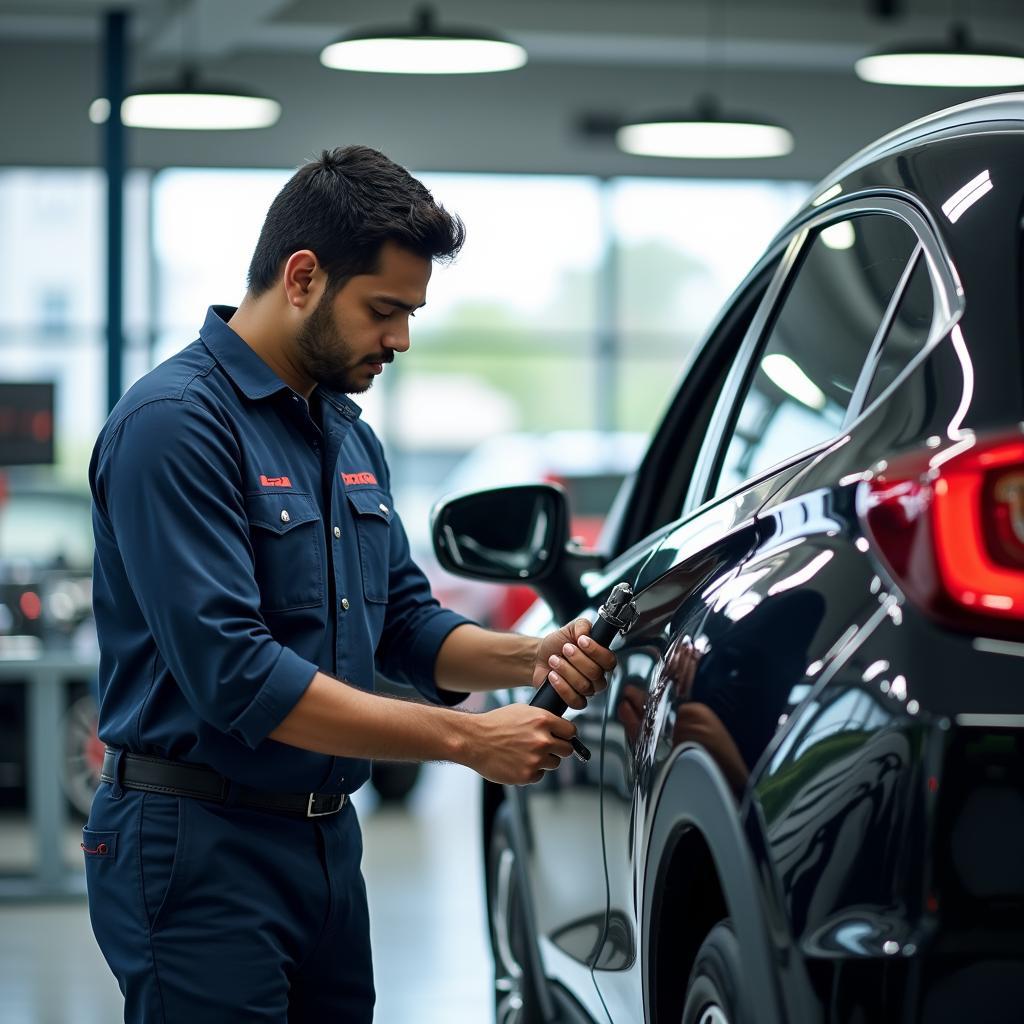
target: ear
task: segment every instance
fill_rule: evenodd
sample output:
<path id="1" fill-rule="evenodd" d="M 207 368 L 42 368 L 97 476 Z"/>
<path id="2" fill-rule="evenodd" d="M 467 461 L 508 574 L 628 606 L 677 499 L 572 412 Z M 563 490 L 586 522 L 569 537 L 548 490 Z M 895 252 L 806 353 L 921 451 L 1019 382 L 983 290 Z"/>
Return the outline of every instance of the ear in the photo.
<path id="1" fill-rule="evenodd" d="M 284 266 L 283 283 L 285 292 L 289 305 L 297 309 L 304 309 L 318 302 L 327 276 L 321 267 L 315 254 L 311 250 L 305 249 L 296 252 L 289 256 Z"/>

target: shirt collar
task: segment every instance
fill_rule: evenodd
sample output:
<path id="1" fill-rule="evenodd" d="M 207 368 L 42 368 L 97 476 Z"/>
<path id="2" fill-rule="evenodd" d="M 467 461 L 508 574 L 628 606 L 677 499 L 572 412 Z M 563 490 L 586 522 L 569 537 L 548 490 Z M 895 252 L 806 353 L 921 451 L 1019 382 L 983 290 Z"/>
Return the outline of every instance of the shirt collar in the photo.
<path id="1" fill-rule="evenodd" d="M 258 400 L 283 390 L 291 390 L 241 337 L 226 323 L 236 311 L 236 307 L 220 305 L 209 306 L 204 323 L 200 331 L 200 338 L 231 378 L 249 399 Z M 361 408 L 345 394 L 317 384 L 317 393 L 348 419 L 357 419 L 361 414 Z"/>

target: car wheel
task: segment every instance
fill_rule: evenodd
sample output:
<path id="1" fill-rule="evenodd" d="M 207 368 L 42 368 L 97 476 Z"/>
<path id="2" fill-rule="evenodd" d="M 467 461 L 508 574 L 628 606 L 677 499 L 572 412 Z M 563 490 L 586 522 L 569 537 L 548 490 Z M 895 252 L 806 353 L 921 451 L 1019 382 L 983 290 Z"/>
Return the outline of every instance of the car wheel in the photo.
<path id="1" fill-rule="evenodd" d="M 742 1024 L 739 995 L 742 973 L 739 945 L 730 922 L 724 919 L 713 927 L 699 949 L 689 980 L 682 1018 L 683 1024 Z"/>
<path id="2" fill-rule="evenodd" d="M 88 818 L 94 793 L 99 784 L 105 746 L 98 736 L 98 711 L 96 703 L 91 695 L 86 694 L 73 701 L 63 718 L 64 755 L 61 782 L 66 797 L 74 812 L 84 818 Z"/>
<path id="3" fill-rule="evenodd" d="M 403 800 L 412 790 L 419 776 L 420 764 L 412 762 L 373 762 L 371 769 L 371 783 L 382 800 L 386 802 L 397 802 Z"/>
<path id="4" fill-rule="evenodd" d="M 512 841 L 511 808 L 507 803 L 500 805 L 495 815 L 488 854 L 488 873 L 489 913 L 492 949 L 495 963 L 494 991 L 496 1024 L 541 1024 L 542 1020 L 528 954 L 526 920 L 514 845 Z"/>

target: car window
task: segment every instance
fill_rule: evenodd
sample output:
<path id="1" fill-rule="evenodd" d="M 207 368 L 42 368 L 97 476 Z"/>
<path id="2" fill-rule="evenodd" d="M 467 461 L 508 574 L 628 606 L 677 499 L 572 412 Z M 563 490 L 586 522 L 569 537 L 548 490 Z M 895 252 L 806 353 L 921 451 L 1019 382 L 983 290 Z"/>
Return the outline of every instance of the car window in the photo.
<path id="1" fill-rule="evenodd" d="M 712 492 L 715 497 L 733 490 L 745 480 L 838 433 L 857 382 L 891 300 L 918 241 L 907 223 L 891 215 L 865 214 L 830 224 L 811 235 L 752 366 L 753 371 L 735 409 Z"/>
<path id="2" fill-rule="evenodd" d="M 609 518 L 609 528 L 603 541 L 612 555 L 620 554 L 666 525 L 687 514 L 687 500 L 696 484 L 694 476 L 705 439 L 713 428 L 713 421 L 726 380 L 777 268 L 781 252 L 781 245 L 770 251 L 723 310 L 706 341 L 698 347 L 660 427 L 655 434 L 632 485 L 621 492 Z"/>
<path id="3" fill-rule="evenodd" d="M 890 384 L 925 343 L 932 325 L 934 306 L 934 298 L 931 280 L 923 253 L 919 253 L 881 349 L 864 405 L 868 405 Z"/>

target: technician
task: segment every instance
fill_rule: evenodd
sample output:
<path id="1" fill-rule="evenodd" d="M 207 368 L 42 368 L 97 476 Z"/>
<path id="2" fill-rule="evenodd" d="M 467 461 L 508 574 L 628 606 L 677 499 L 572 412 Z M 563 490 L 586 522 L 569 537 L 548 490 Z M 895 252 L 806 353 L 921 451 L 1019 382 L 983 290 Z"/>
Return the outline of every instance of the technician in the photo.
<path id="1" fill-rule="evenodd" d="M 198 339 L 144 377 L 121 399 L 100 432 L 90 466 L 96 544 L 94 603 L 100 646 L 100 735 L 107 746 L 103 775 L 83 837 L 91 918 L 96 938 L 125 995 L 125 1020 L 149 1024 L 369 1022 L 374 998 L 359 826 L 348 797 L 368 778 L 370 758 L 460 762 L 499 784 L 535 783 L 569 753 L 575 726 L 545 711 L 519 704 L 476 715 L 453 710 L 469 691 L 551 681 L 571 708 L 601 688 L 615 657 L 589 639 L 582 619 L 540 640 L 484 630 L 438 605 L 410 554 L 380 443 L 348 395 L 362 392 L 409 343 L 409 319 L 424 304 L 433 261 L 451 259 L 463 243 L 464 229 L 415 178 L 372 148 L 331 150 L 296 171 L 269 208 L 249 269 L 247 294 L 239 308 L 211 307 Z M 412 683 L 432 705 L 374 695 L 375 663 L 385 675 Z"/>

